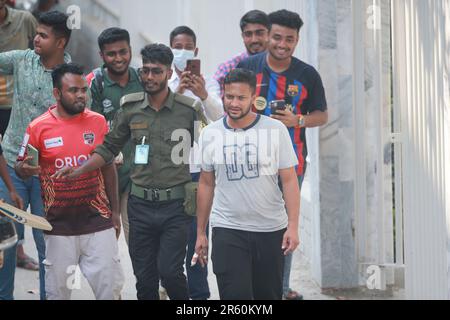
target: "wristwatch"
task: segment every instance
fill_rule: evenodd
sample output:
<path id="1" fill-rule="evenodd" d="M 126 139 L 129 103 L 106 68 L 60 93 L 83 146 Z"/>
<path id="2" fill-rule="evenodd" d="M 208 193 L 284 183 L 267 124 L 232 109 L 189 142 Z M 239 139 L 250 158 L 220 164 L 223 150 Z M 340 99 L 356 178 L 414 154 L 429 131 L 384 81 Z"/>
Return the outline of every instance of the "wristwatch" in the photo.
<path id="1" fill-rule="evenodd" d="M 298 121 L 296 127 L 297 128 L 301 128 L 305 126 L 305 119 L 303 115 L 298 115 Z"/>

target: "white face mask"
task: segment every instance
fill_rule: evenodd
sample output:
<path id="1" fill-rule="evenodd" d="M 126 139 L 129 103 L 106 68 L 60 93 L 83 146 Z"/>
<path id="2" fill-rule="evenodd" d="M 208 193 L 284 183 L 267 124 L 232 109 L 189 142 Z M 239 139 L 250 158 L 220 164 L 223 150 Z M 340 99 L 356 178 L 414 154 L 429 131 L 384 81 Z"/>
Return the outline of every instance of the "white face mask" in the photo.
<path id="1" fill-rule="evenodd" d="M 174 59 L 173 63 L 178 70 L 180 71 L 184 71 L 185 69 L 187 64 L 187 60 L 195 58 L 195 52 L 190 50 L 186 50 L 182 49 L 183 50 L 177 49 L 172 49 L 173 55 L 174 55 Z"/>

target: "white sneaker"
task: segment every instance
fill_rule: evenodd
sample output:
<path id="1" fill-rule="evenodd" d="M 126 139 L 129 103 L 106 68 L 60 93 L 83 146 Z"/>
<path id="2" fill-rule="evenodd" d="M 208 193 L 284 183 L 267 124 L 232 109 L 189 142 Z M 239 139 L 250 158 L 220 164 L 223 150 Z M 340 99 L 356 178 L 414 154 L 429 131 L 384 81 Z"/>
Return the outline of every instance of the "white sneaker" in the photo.
<path id="1" fill-rule="evenodd" d="M 160 286 L 159 290 L 159 294 L 160 300 L 168 300 L 168 297 L 166 289 L 164 287 Z"/>

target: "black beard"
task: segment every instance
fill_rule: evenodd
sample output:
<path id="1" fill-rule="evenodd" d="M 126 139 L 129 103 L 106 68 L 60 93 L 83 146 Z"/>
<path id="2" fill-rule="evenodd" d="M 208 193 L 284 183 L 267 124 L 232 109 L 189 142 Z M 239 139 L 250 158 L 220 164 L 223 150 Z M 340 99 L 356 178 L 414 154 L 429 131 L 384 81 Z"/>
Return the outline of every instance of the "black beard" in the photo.
<path id="1" fill-rule="evenodd" d="M 80 110 L 76 109 L 76 107 L 74 107 L 74 105 L 67 103 L 66 102 L 62 96 L 61 98 L 60 103 L 65 112 L 70 115 L 76 115 L 81 113 L 85 110 L 85 106 Z"/>
<path id="2" fill-rule="evenodd" d="M 168 78 L 167 75 L 165 81 L 161 82 L 160 87 L 157 89 L 153 91 L 148 91 L 146 88 L 145 91 L 149 96 L 156 95 L 162 92 L 167 89 Z"/>
<path id="3" fill-rule="evenodd" d="M 236 117 L 231 116 L 227 110 L 227 114 L 231 119 L 237 121 L 235 120 L 239 120 L 243 118 L 249 114 L 251 110 L 251 106 L 250 106 L 245 113 L 241 114 L 240 116 Z"/>

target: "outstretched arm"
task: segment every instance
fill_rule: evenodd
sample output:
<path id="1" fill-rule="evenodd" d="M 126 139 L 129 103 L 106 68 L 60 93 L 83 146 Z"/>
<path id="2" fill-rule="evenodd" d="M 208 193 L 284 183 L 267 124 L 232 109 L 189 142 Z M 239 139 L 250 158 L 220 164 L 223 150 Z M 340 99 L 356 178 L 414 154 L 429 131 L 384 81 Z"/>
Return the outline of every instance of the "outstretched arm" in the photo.
<path id="1" fill-rule="evenodd" d="M 106 162 L 103 157 L 96 153 L 94 153 L 89 159 L 88 161 L 84 163 L 81 167 L 73 168 L 75 167 L 65 167 L 59 170 L 52 175 L 52 178 L 57 179 L 65 178 L 72 179 L 76 178 L 84 174 L 91 172 L 100 168 L 104 166 Z"/>

